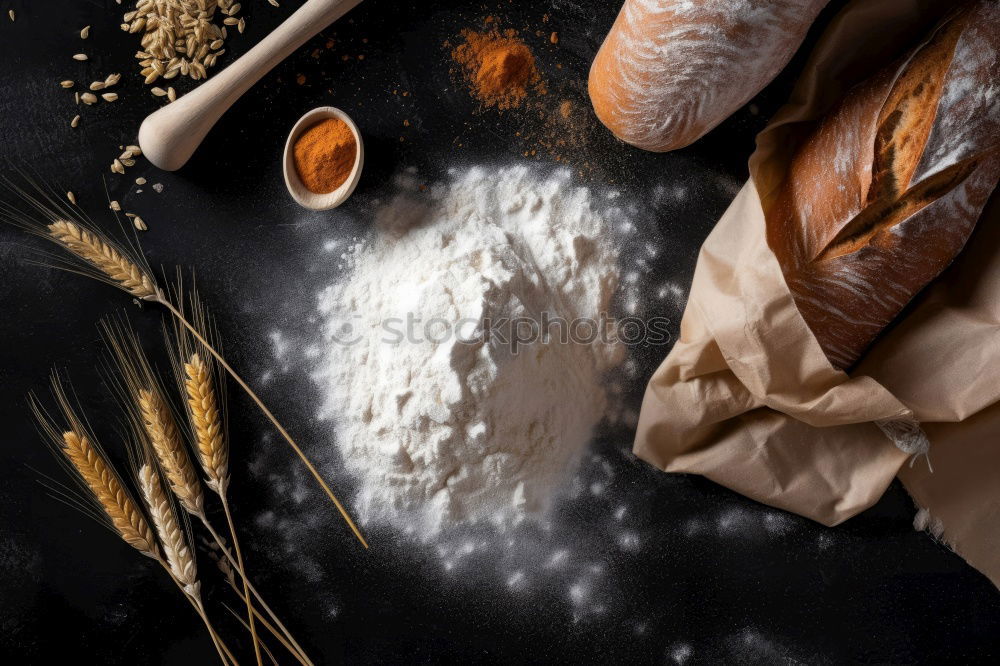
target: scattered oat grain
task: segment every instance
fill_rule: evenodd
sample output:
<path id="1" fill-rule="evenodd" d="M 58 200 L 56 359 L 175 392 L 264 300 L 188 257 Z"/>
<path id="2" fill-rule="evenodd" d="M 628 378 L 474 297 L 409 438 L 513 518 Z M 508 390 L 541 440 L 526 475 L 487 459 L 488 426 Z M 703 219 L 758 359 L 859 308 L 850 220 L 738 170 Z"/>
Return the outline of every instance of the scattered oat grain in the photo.
<path id="1" fill-rule="evenodd" d="M 78 127 L 81 116 L 79 115 L 75 115 L 72 119 L 70 123 L 71 128 L 76 128 Z"/>
<path id="2" fill-rule="evenodd" d="M 80 38 L 82 39 L 86 39 L 89 37 L 91 26 L 87 24 L 80 32 Z"/>
<path id="3" fill-rule="evenodd" d="M 82 53 L 79 53 L 72 56 L 74 60 L 81 61 L 86 61 L 89 59 L 87 55 Z"/>
<path id="4" fill-rule="evenodd" d="M 117 101 L 119 97 L 117 93 L 111 92 L 101 94 L 102 99 L 107 102 L 112 102 Z"/>
<path id="5" fill-rule="evenodd" d="M 102 81 L 93 81 L 89 86 L 90 91 L 98 91 L 104 89 L 107 85 Z"/>
<path id="6" fill-rule="evenodd" d="M 97 102 L 97 98 L 94 94 L 89 92 L 85 92 L 80 95 L 80 99 L 84 104 L 91 105 Z"/>
<path id="7" fill-rule="evenodd" d="M 72 191 L 68 191 L 66 194 L 66 197 L 71 204 L 76 205 L 77 203 L 76 197 Z"/>
<path id="8" fill-rule="evenodd" d="M 60 82 L 60 86 L 65 89 L 71 88 L 75 85 L 74 81 L 70 80 L 65 80 Z"/>
<path id="9" fill-rule="evenodd" d="M 168 87 L 167 90 L 167 96 L 169 101 L 172 102 L 176 101 L 176 92 L 174 88 L 172 87 Z"/>
<path id="10" fill-rule="evenodd" d="M 161 97 L 167 95 L 167 91 L 159 87 L 153 87 L 150 91 L 154 96 Z"/>
<path id="11" fill-rule="evenodd" d="M 147 231 L 148 227 L 141 217 L 136 214 L 133 218 L 133 224 L 135 228 L 139 231 Z"/>
<path id="12" fill-rule="evenodd" d="M 109 205 L 110 209 L 116 212 L 120 212 L 121 208 L 120 203 L 116 200 L 112 200 Z"/>

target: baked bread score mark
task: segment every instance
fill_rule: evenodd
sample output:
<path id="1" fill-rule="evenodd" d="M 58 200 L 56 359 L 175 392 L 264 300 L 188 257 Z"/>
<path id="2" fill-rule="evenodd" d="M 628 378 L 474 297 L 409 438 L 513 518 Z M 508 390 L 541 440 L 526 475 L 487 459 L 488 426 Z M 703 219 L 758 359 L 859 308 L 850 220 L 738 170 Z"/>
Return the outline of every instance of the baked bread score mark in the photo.
<path id="1" fill-rule="evenodd" d="M 854 88 L 815 128 L 792 159 L 789 174 L 768 220 L 768 240 L 778 259 L 798 309 L 833 365 L 845 370 L 853 366 L 878 335 L 963 250 L 1000 176 L 1000 95 L 988 92 L 1000 67 L 1000 4 L 987 0 L 967 3 L 943 22 L 907 57 Z"/>

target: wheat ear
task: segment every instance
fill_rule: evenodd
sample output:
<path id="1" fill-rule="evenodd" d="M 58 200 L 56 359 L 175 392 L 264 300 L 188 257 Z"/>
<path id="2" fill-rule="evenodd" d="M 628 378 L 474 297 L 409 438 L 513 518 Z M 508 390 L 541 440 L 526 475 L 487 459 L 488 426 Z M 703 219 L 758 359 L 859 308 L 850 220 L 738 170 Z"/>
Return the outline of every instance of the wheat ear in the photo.
<path id="1" fill-rule="evenodd" d="M 211 369 L 196 351 L 184 364 L 184 387 L 195 437 L 199 459 L 208 481 L 207 485 L 214 491 L 221 495 L 225 494 L 229 476 L 228 462 L 230 462 Z"/>
<path id="2" fill-rule="evenodd" d="M 139 299 L 154 301 L 160 297 L 159 289 L 150 275 L 137 264 L 129 259 L 114 243 L 75 222 L 64 220 L 57 220 L 47 225 L 48 235 L 55 241 L 102 273 L 113 283 Z"/>
<path id="3" fill-rule="evenodd" d="M 114 529 L 124 541 L 145 555 L 155 559 L 159 559 L 159 550 L 152 532 L 142 513 L 134 503 L 109 464 L 85 435 L 72 431 L 65 431 L 62 436 L 64 444 L 61 450 L 82 480 L 92 493 L 109 518 Z"/>
<path id="4" fill-rule="evenodd" d="M 139 483 L 153 524 L 155 528 L 171 574 L 179 583 L 187 595 L 200 600 L 200 585 L 198 581 L 196 563 L 188 543 L 186 534 L 180 525 L 174 509 L 160 482 L 159 475 L 150 463 L 144 463 L 138 473 Z"/>
<path id="5" fill-rule="evenodd" d="M 237 663 L 231 652 L 218 635 L 208 618 L 201 596 L 196 561 L 190 546 L 187 532 L 181 525 L 175 509 L 161 483 L 159 473 L 150 462 L 144 462 L 138 472 L 138 482 L 147 506 L 151 520 L 156 530 L 165 558 L 160 558 L 161 563 L 201 617 L 224 664 Z"/>
<path id="6" fill-rule="evenodd" d="M 246 625 L 251 634 L 258 666 L 261 665 L 261 644 L 257 634 L 254 616 L 242 553 L 236 533 L 227 495 L 228 480 L 228 448 L 210 366 L 195 351 L 183 364 L 183 387 L 199 459 L 202 468 L 208 480 L 207 485 L 219 495 L 236 552 L 238 564 L 244 584 L 244 601 L 246 605 L 248 621 Z M 204 310 L 199 307 L 197 321 L 204 323 Z M 216 537 L 215 531 L 203 517 L 205 524 Z"/>
<path id="7" fill-rule="evenodd" d="M 169 407 L 157 390 L 142 389 L 137 392 L 136 398 L 143 424 L 159 463 L 165 474 L 172 490 L 184 508 L 193 515 L 200 518 L 204 517 L 204 493 L 196 470 L 185 447 L 178 428 Z"/>

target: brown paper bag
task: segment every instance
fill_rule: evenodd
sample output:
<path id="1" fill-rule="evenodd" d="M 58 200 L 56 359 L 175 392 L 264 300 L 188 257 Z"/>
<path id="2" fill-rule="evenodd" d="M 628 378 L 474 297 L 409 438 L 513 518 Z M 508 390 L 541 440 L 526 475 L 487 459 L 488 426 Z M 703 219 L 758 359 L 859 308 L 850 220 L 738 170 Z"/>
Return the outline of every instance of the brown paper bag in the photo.
<path id="1" fill-rule="evenodd" d="M 1000 251 L 1000 207 L 995 196 L 963 254 L 917 301 L 904 318 L 882 337 L 849 376 L 831 366 L 797 309 L 765 237 L 765 214 L 800 137 L 849 88 L 920 41 L 951 4 L 916 0 L 855 0 L 834 18 L 817 45 L 790 100 L 758 138 L 758 148 L 750 160 L 751 178 L 701 247 L 679 340 L 648 383 L 635 440 L 635 454 L 665 471 L 697 473 L 760 501 L 833 526 L 874 504 L 897 473 L 924 511 L 922 518 L 959 553 L 1000 585 Z M 926 463 L 904 464 L 929 444 L 933 474 Z"/>

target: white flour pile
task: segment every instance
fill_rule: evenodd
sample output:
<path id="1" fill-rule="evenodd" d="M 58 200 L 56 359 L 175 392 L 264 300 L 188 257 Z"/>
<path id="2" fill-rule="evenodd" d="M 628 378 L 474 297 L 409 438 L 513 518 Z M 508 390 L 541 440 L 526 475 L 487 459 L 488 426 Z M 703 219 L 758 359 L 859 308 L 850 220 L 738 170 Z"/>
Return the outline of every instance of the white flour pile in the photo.
<path id="1" fill-rule="evenodd" d="M 387 520 L 410 531 L 432 534 L 453 523 L 492 523 L 504 529 L 529 514 L 545 512 L 550 497 L 570 475 L 606 408 L 601 374 L 620 360 L 616 344 L 560 342 L 556 318 L 589 320 L 596 327 L 617 285 L 617 267 L 608 227 L 592 205 L 590 191 L 572 185 L 567 170 L 544 176 L 522 166 L 489 171 L 478 168 L 452 173 L 450 181 L 421 194 L 401 194 L 379 210 L 373 237 L 350 248 L 342 257 L 349 274 L 320 293 L 319 304 L 325 333 L 314 376 L 326 398 L 320 416 L 334 420 L 336 442 L 348 469 L 362 481 L 357 507 L 364 521 Z M 547 320 L 554 339 L 527 341 L 514 352 L 510 322 L 523 318 L 542 323 Z M 582 325 L 575 329 L 580 340 L 591 330 Z M 521 340 L 531 337 L 528 326 L 521 324 Z"/>

